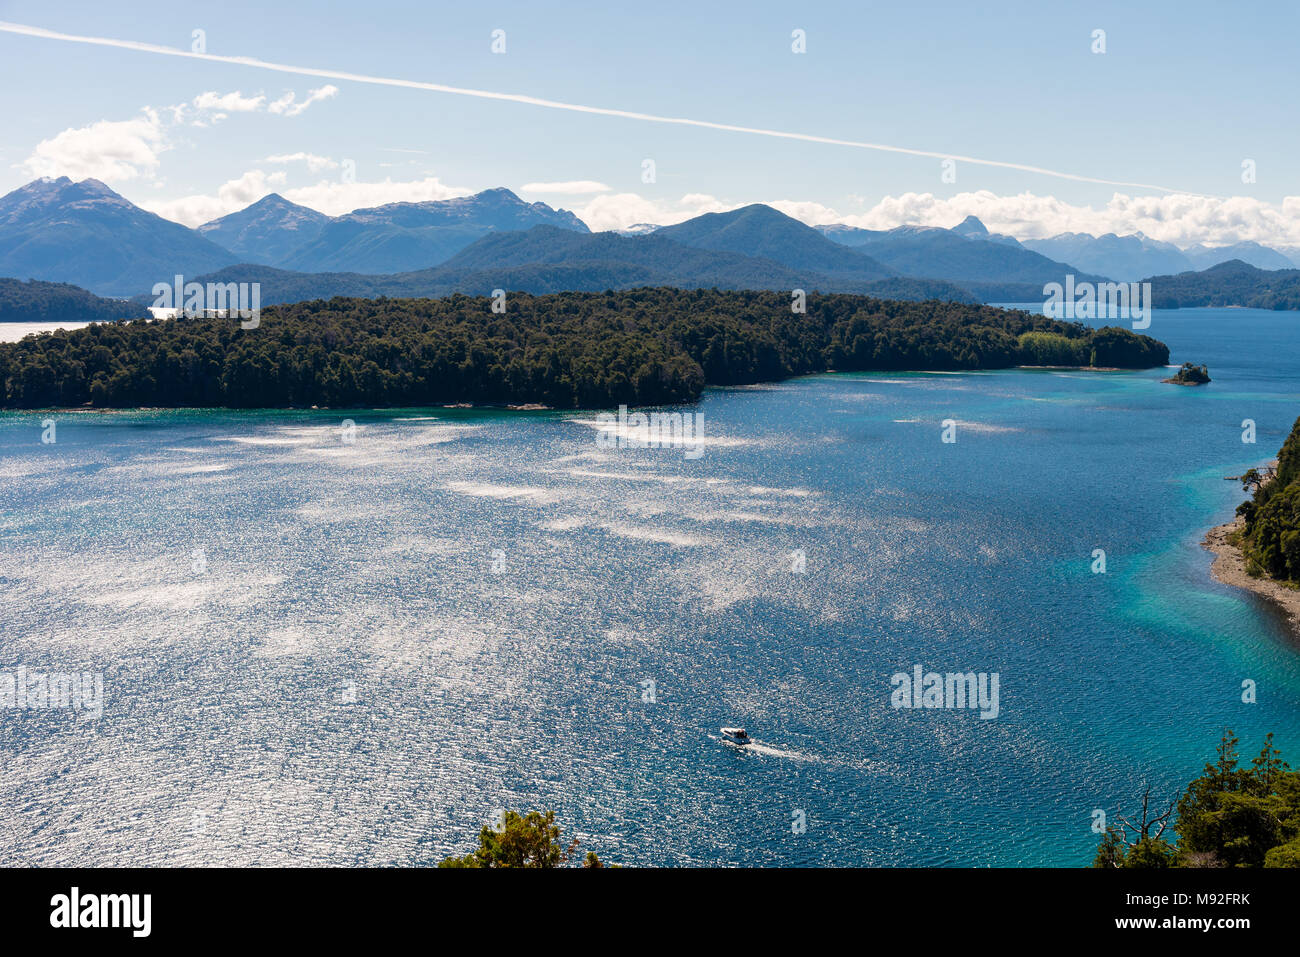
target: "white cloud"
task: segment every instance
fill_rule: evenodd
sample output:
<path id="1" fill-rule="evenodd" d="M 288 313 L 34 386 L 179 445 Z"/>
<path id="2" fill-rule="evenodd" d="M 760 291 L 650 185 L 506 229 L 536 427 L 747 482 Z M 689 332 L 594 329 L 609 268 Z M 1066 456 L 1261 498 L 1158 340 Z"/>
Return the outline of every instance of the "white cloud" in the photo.
<path id="1" fill-rule="evenodd" d="M 703 213 L 735 209 L 752 202 L 762 202 L 809 225 L 837 223 L 871 229 L 888 229 L 903 225 L 952 227 L 969 215 L 976 215 L 991 231 L 1026 239 L 1043 238 L 1065 232 L 1141 234 L 1184 247 L 1198 243 L 1220 245 L 1249 240 L 1273 246 L 1300 246 L 1300 196 L 1287 197 L 1278 205 L 1247 197 L 1216 198 L 1185 194 L 1132 196 L 1116 192 L 1103 207 L 1072 204 L 1056 197 L 1024 193 L 1004 196 L 981 190 L 942 198 L 929 193 L 906 193 L 882 198 L 863 213 L 845 213 L 817 201 L 763 199 L 729 203 L 707 194 L 688 194 L 676 202 L 650 199 L 631 192 L 595 196 L 576 213 L 594 230 L 622 229 L 639 222 L 669 225 Z"/>
<path id="2" fill-rule="evenodd" d="M 282 193 L 290 201 L 315 209 L 328 215 L 338 215 L 358 209 L 398 202 L 420 202 L 448 199 L 471 194 L 474 190 L 447 186 L 434 176 L 414 181 L 393 181 L 388 179 L 378 182 L 356 182 L 348 183 L 323 180 L 314 185 L 287 190 Z"/>
<path id="3" fill-rule="evenodd" d="M 339 89 L 330 83 L 319 88 L 310 90 L 305 99 L 299 102 L 295 102 L 296 95 L 292 90 L 271 103 L 268 108 L 269 112 L 289 116 L 298 116 L 314 103 L 334 97 L 339 93 Z"/>
<path id="4" fill-rule="evenodd" d="M 620 229 L 638 223 L 651 223 L 659 225 L 670 225 L 709 212 L 722 212 L 745 204 L 727 204 L 708 194 L 687 194 L 675 203 L 648 199 L 634 193 L 596 195 L 584 208 L 574 211 L 594 231 Z"/>
<path id="5" fill-rule="evenodd" d="M 191 227 L 195 227 L 243 208 L 264 197 L 287 180 L 284 171 L 277 171 L 270 174 L 255 169 L 247 172 L 237 179 L 228 181 L 219 188 L 215 196 L 198 194 L 167 201 L 141 202 L 141 206 L 166 218 Z"/>
<path id="6" fill-rule="evenodd" d="M 940 198 L 928 193 L 885 197 L 864 214 L 843 216 L 823 207 L 808 223 L 840 222 L 865 228 L 880 229 L 909 224 L 951 227 L 969 215 L 978 216 L 991 231 L 1009 234 L 1021 239 L 1042 238 L 1065 232 L 1130 234 L 1140 232 L 1151 238 L 1184 246 L 1200 243 L 1218 245 L 1247 240 L 1268 244 L 1300 244 L 1300 197 L 1286 197 L 1279 206 L 1250 197 L 1217 198 L 1184 194 L 1132 196 L 1116 192 L 1103 208 L 1071 204 L 1055 197 L 1024 193 L 1002 197 L 986 190 Z"/>
<path id="7" fill-rule="evenodd" d="M 789 216 L 810 225 L 839 222 L 838 215 L 833 209 L 817 202 L 804 201 L 775 200 L 766 204 Z"/>
<path id="8" fill-rule="evenodd" d="M 300 162 L 304 162 L 310 172 L 318 172 L 325 169 L 338 169 L 339 163 L 331 158 L 305 152 L 297 152 L 289 154 L 280 154 L 264 157 L 263 162 L 275 164 L 288 164 Z"/>
<path id="9" fill-rule="evenodd" d="M 434 176 L 415 181 L 337 182 L 322 180 L 314 185 L 289 189 L 282 188 L 287 179 L 284 171 L 266 172 L 255 168 L 222 185 L 214 195 L 196 194 L 173 200 L 140 202 L 141 206 L 166 218 L 194 227 L 239 210 L 276 191 L 292 202 L 332 215 L 397 202 L 418 202 L 448 199 L 471 194 L 474 190 L 447 186 Z"/>
<path id="10" fill-rule="evenodd" d="M 102 120 L 80 128 L 71 128 L 38 143 L 20 168 L 33 177 L 66 175 L 74 179 L 95 178 L 109 183 L 126 181 L 155 173 L 160 163 L 159 154 L 170 148 L 166 126 L 158 110 L 146 106 L 137 117 L 123 121 Z M 207 127 L 226 119 L 233 113 L 267 112 L 289 116 L 299 115 L 314 103 L 338 95 L 338 87 L 328 84 L 309 91 L 305 99 L 298 101 L 292 91 L 268 105 L 264 94 L 246 96 L 239 90 L 227 93 L 212 91 L 201 92 L 190 101 L 161 108 L 173 126 L 189 121 L 195 127 Z M 304 154 L 291 154 L 303 159 L 314 172 L 331 167 L 332 159 Z"/>
<path id="11" fill-rule="evenodd" d="M 587 180 L 574 180 L 576 181 L 526 183 L 520 188 L 520 192 L 528 192 L 569 195 L 578 195 L 608 192 L 610 187 L 597 181 Z"/>
<path id="12" fill-rule="evenodd" d="M 228 118 L 231 113 L 252 113 L 265 112 L 276 115 L 297 116 L 314 103 L 337 95 L 339 91 L 337 87 L 328 84 L 319 88 L 310 90 L 304 100 L 297 101 L 295 92 L 289 91 L 270 103 L 264 93 L 246 96 L 239 90 L 227 93 L 208 91 L 199 94 L 189 102 L 167 107 L 175 124 L 183 123 L 188 119 L 193 127 L 208 127 Z"/>
<path id="13" fill-rule="evenodd" d="M 256 112 L 261 110 L 266 100 L 264 95 L 246 97 L 239 91 L 219 95 L 215 90 L 201 93 L 194 98 L 192 102 L 194 108 L 202 111 L 243 112 Z"/>
<path id="14" fill-rule="evenodd" d="M 99 121 L 84 127 L 66 130 L 49 139 L 41 141 L 22 165 L 23 170 L 33 177 L 66 175 L 74 179 L 95 178 L 109 183 L 134 179 L 143 174 L 152 174 L 159 166 L 159 154 L 168 148 L 162 124 L 156 110 L 144 109 L 139 117 L 123 121 Z"/>

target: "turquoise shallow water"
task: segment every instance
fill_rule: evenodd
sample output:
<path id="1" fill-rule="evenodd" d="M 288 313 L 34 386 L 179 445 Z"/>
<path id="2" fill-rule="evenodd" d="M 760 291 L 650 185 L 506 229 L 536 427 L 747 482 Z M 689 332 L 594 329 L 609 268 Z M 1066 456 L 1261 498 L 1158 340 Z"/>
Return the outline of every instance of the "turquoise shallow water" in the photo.
<path id="1" fill-rule="evenodd" d="M 639 864 L 1082 865 L 1092 856 L 1091 811 L 1131 805 L 1144 780 L 1171 794 L 1197 772 L 1228 724 L 1251 750 L 1270 729 L 1293 764 L 1300 763 L 1300 651 L 1267 604 L 1210 580 L 1202 533 L 1230 516 L 1242 493 L 1221 477 L 1273 457 L 1300 410 L 1300 318 L 1239 309 L 1157 313 L 1150 332 L 1171 345 L 1173 361 L 1207 362 L 1215 383 L 1197 390 L 1160 384 L 1163 373 L 1050 372 L 821 376 L 758 388 L 710 391 L 697 406 L 709 444 L 697 460 L 676 449 L 598 449 L 589 415 L 469 411 L 57 414 L 57 443 L 41 445 L 41 414 L 0 415 L 0 669 L 102 672 L 106 702 L 99 720 L 66 711 L 0 709 L 0 863 L 422 864 L 471 846 L 478 826 L 501 808 L 546 807 L 602 857 Z M 1001 714 L 891 708 L 890 676 L 918 664 L 935 671 L 998 672 Z M 746 754 L 716 740 L 719 725 L 743 723 L 759 743 Z M 1257 421 L 1258 445 L 1242 445 L 1242 419 Z M 1108 573 L 1091 574 L 1093 548 L 1106 549 Z M 957 420 L 957 443 L 940 442 L 942 419 Z M 1258 703 L 1241 703 L 1242 680 L 1257 682 Z M 355 442 L 344 443 L 343 418 L 356 421 Z"/>

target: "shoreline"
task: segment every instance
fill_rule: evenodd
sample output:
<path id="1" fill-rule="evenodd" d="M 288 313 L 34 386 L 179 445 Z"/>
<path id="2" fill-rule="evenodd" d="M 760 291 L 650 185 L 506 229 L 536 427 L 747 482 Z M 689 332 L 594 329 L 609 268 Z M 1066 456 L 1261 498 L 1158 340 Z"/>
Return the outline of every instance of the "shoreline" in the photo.
<path id="1" fill-rule="evenodd" d="M 1021 370 L 1073 371 L 1112 372 L 1145 371 L 1140 369 L 1128 369 L 1120 367 L 1088 366 L 1077 365 L 1073 366 L 1065 365 L 1018 365 L 1010 368 Z M 1158 368 L 1156 365 L 1148 368 Z"/>
<path id="2" fill-rule="evenodd" d="M 201 411 L 266 412 L 317 411 L 360 411 L 383 412 L 395 409 L 456 409 L 581 412 L 602 410 L 603 406 L 552 407 L 538 402 L 496 402 L 492 403 L 452 402 L 422 406 L 340 407 L 336 410 L 326 405 L 253 407 L 233 406 L 96 406 L 87 403 L 77 406 L 55 407 L 9 407 L 0 405 L 0 413 L 34 413 L 109 414 L 136 412 Z M 1065 371 L 1111 373 L 1141 372 L 1154 367 L 1046 366 L 1017 365 L 955 370 L 846 370 L 827 369 L 776 379 L 721 385 L 706 383 L 699 396 L 689 401 L 661 403 L 668 406 L 697 404 L 707 390 L 769 387 L 823 375 L 878 376 L 903 375 L 960 375 L 1014 371 Z M 658 405 L 637 405 L 628 408 L 654 408 Z"/>
<path id="3" fill-rule="evenodd" d="M 1245 569 L 1246 561 L 1241 551 L 1229 541 L 1229 536 L 1243 527 L 1244 519 L 1237 517 L 1231 522 L 1211 528 L 1200 544 L 1215 556 L 1210 569 L 1212 578 L 1223 584 L 1246 590 L 1269 601 L 1284 613 L 1293 638 L 1300 640 L 1300 589 L 1290 588 L 1270 578 L 1264 577 L 1254 578 L 1247 574 Z"/>

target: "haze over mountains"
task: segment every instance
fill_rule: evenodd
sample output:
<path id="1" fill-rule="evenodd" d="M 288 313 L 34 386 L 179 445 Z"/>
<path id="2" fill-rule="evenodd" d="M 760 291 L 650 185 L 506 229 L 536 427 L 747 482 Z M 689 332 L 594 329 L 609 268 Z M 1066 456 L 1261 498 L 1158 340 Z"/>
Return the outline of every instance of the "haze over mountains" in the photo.
<path id="1" fill-rule="evenodd" d="M 1291 269 L 1295 264 L 1283 253 L 1255 243 L 1183 249 L 1145 237 L 1067 233 L 1047 239 L 1021 241 L 991 232 L 973 215 L 951 229 L 911 226 L 874 231 L 842 225 L 809 226 L 761 203 L 661 227 L 646 223 L 615 232 L 593 233 L 573 212 L 523 200 L 504 187 L 445 201 L 390 204 L 331 217 L 271 194 L 245 208 L 192 230 L 141 209 L 95 179 L 74 182 L 64 177 L 34 181 L 0 198 L 0 276 L 71 283 L 104 296 L 145 298 L 153 286 L 180 274 L 189 279 L 261 282 L 263 304 L 340 295 L 436 296 L 459 292 L 482 295 L 497 287 L 532 292 L 616 289 L 647 285 L 729 289 L 796 289 L 866 293 L 884 298 L 1004 301 L 1034 301 L 1044 285 L 1072 274 L 1079 280 L 1129 280 L 1191 272 L 1233 260 L 1264 269 Z"/>
<path id="2" fill-rule="evenodd" d="M 838 226 L 829 235 L 836 241 L 873 258 L 901 274 L 934 276 L 957 282 L 987 283 L 992 282 L 1033 284 L 1041 287 L 1046 282 L 1057 281 L 1067 272 L 1078 274 L 1087 272 L 1024 248 L 1020 244 L 989 240 L 984 226 L 972 217 L 959 224 L 960 231 L 933 227 L 903 226 L 884 232 Z"/>
<path id="3" fill-rule="evenodd" d="M 1261 269 L 1293 269 L 1298 264 L 1278 251 L 1254 242 L 1241 242 L 1222 247 L 1194 246 L 1184 249 L 1137 234 L 1121 237 L 1112 233 L 1097 237 L 1086 234 L 1069 233 L 1042 240 L 1027 240 L 1023 245 L 1052 258 L 1068 261 L 1081 268 L 1123 281 L 1130 281 L 1149 276 L 1201 270 L 1232 260 L 1239 260 Z"/>

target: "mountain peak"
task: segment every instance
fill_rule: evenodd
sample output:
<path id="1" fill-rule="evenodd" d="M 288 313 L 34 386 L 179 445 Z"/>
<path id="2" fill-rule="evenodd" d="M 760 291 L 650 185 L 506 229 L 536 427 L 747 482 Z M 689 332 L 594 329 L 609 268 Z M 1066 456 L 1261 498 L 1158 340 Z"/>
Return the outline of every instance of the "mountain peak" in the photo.
<path id="1" fill-rule="evenodd" d="M 250 214 L 275 214 L 300 217 L 304 219 L 323 222 L 332 218 L 312 208 L 296 203 L 273 191 L 240 210 L 198 227 L 201 231 L 226 219 L 237 217 L 248 218 Z"/>
<path id="2" fill-rule="evenodd" d="M 951 232 L 970 238 L 980 238 L 989 236 L 989 232 L 980 219 L 973 215 L 969 215 L 956 226 L 952 228 Z"/>
<path id="3" fill-rule="evenodd" d="M 768 259 L 788 268 L 813 270 L 829 274 L 850 274 L 862 281 L 889 277 L 892 272 L 865 254 L 832 241 L 819 231 L 767 205 L 754 204 L 737 209 L 715 213 L 706 213 L 681 223 L 656 230 L 654 236 L 676 241 L 684 245 L 720 252 L 727 252 Z"/>
<path id="4" fill-rule="evenodd" d="M 245 208 L 198 226 L 197 232 L 247 261 L 269 265 L 277 257 L 285 255 L 294 248 L 315 239 L 332 218 L 313 209 L 296 204 L 273 191 Z"/>
<path id="5" fill-rule="evenodd" d="M 445 227 L 468 227 L 472 229 L 526 229 L 541 223 L 548 223 L 580 232 L 589 232 L 588 228 L 574 213 L 539 202 L 528 204 L 508 188 L 496 187 L 475 194 L 444 199 L 415 202 L 399 202 L 355 210 L 338 218 L 339 222 L 374 226 L 386 225 L 404 228 Z"/>
<path id="6" fill-rule="evenodd" d="M 91 178 L 76 182 L 66 176 L 39 178 L 17 188 L 0 198 L 0 224 L 29 220 L 48 211 L 70 206 L 114 206 L 126 209 L 136 209 L 132 204 L 99 180 Z"/>
<path id="7" fill-rule="evenodd" d="M 134 205 L 98 179 L 88 178 L 75 183 L 68 176 L 34 181 L 0 198 L 0 225 L 5 241 L 0 244 L 0 275 L 73 283 L 101 295 L 118 296 L 132 295 L 150 288 L 155 281 L 177 274 L 198 275 L 232 263 L 234 256 L 187 228 Z"/>
<path id="8" fill-rule="evenodd" d="M 81 189 L 84 193 L 118 197 L 117 193 L 100 180 L 93 178 L 87 178 L 74 184 Z"/>

